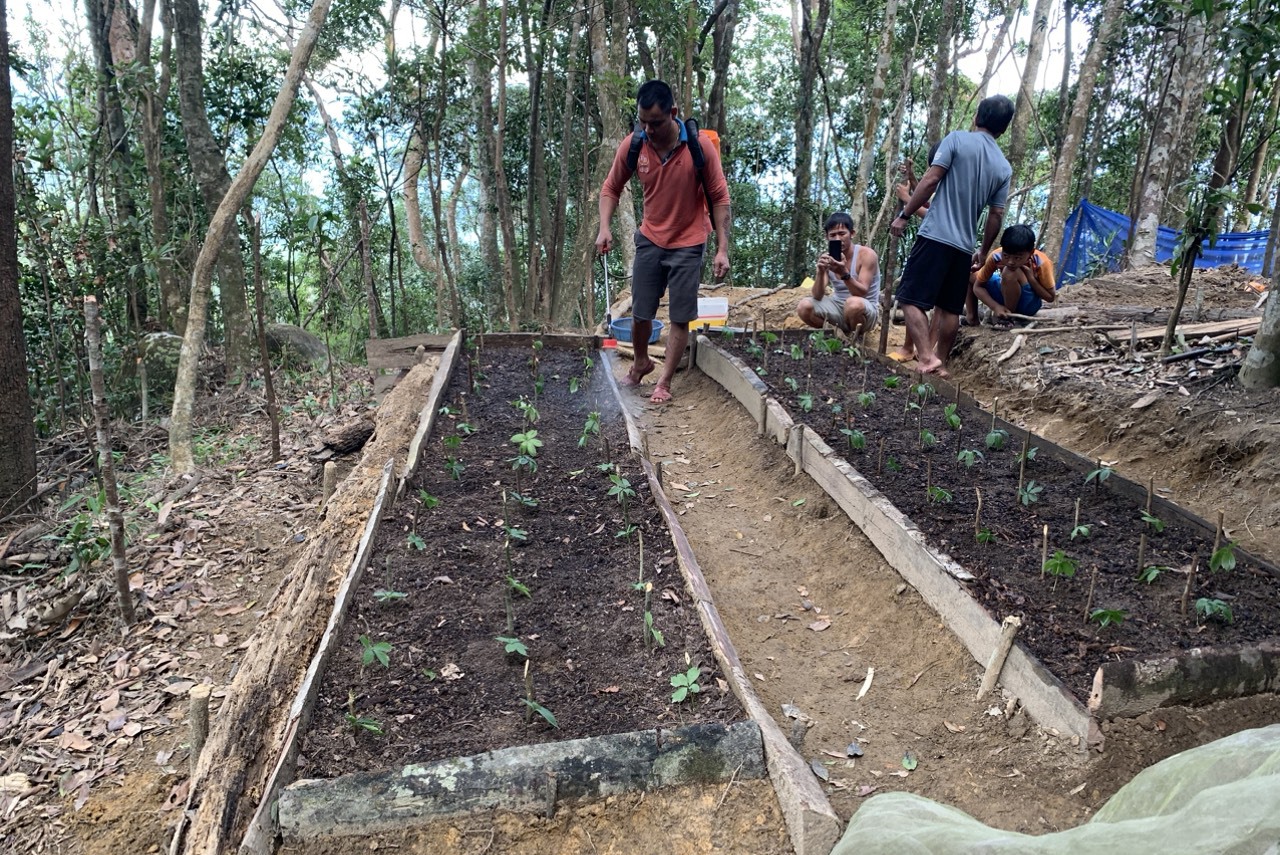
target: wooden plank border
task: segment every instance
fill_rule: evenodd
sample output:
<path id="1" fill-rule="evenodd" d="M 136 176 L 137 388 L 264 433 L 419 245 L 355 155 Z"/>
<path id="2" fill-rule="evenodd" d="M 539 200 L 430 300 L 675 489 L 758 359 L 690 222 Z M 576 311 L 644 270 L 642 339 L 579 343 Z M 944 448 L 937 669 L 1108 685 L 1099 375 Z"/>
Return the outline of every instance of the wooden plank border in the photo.
<path id="1" fill-rule="evenodd" d="M 610 382 L 625 420 L 632 448 L 640 457 L 652 495 L 665 520 L 677 553 L 678 563 L 687 586 L 697 603 L 699 615 L 719 665 L 744 710 L 760 727 L 768 771 L 780 804 L 796 855 L 827 855 L 835 846 L 841 831 L 840 821 L 806 762 L 788 740 L 754 691 L 716 607 L 711 592 L 691 546 L 665 493 L 656 469 L 644 456 L 642 433 L 632 418 L 614 378 L 612 355 L 602 352 Z M 747 386 L 753 378 L 739 373 L 740 380 Z"/>
<path id="2" fill-rule="evenodd" d="M 812 431 L 779 433 L 770 427 L 767 431 L 837 503 L 873 543 L 885 558 L 939 615 L 981 665 L 987 662 L 1000 634 L 999 623 L 958 582 L 969 575 L 956 562 L 932 549 L 925 541 L 923 533 L 881 493 Z M 1041 725 L 1078 738 L 1081 747 L 1101 742 L 1101 732 L 1087 710 L 1048 670 L 1016 643 L 1002 669 L 1000 681 L 1019 698 L 1027 710 Z M 698 349 L 699 368 L 714 378 L 750 370 L 708 340 L 702 340 Z M 753 376 L 735 384 L 741 395 L 745 386 L 754 389 Z M 748 398 L 747 412 L 761 412 L 761 402 Z M 772 414 L 772 400 L 766 411 Z"/>
<path id="3" fill-rule="evenodd" d="M 280 755 L 275 767 L 269 777 L 257 810 L 251 820 L 239 850 L 244 855 L 268 855 L 273 852 L 276 832 L 273 816 L 278 792 L 294 777 L 303 735 L 306 731 L 317 697 L 320 677 L 328 663 L 351 601 L 371 558 L 374 538 L 385 513 L 390 505 L 389 494 L 393 493 L 395 458 L 389 458 L 383 468 L 379 488 L 356 553 L 338 590 L 327 626 L 291 706 Z"/>
<path id="4" fill-rule="evenodd" d="M 438 403 L 449 383 L 456 368 L 465 332 L 460 330 L 451 339 L 440 359 L 424 408 L 420 413 L 418 427 L 410 444 L 405 464 L 400 477 L 400 488 L 416 473 L 420 458 L 422 444 L 433 426 L 438 410 Z"/>

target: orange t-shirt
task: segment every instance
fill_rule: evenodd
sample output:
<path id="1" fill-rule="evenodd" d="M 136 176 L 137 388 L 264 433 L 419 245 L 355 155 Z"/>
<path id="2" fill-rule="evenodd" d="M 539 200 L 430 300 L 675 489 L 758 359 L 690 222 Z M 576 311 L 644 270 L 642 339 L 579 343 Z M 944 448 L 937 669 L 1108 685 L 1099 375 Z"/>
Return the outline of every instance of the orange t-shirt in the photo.
<path id="1" fill-rule="evenodd" d="M 643 192 L 643 218 L 639 230 L 658 247 L 673 249 L 705 244 L 712 230 L 703 187 L 696 173 L 687 145 L 679 145 L 663 164 L 647 137 L 639 154 L 635 175 L 640 181 Z M 728 205 L 730 200 L 719 154 L 713 141 L 700 131 L 699 140 L 705 160 L 704 178 L 713 206 Z M 620 144 L 601 191 L 602 195 L 618 200 L 631 175 L 626 164 L 632 138 L 629 134 Z"/>
<path id="2" fill-rule="evenodd" d="M 1052 293 L 1056 290 L 1055 283 L 1055 275 L 1053 263 L 1045 253 L 1039 250 L 1034 250 L 1032 256 L 1032 266 L 1039 284 L 1048 292 Z M 986 261 L 976 275 L 976 281 L 984 284 L 990 281 L 999 267 L 1002 260 L 1003 251 L 1001 247 L 997 247 L 993 252 L 989 254 Z"/>

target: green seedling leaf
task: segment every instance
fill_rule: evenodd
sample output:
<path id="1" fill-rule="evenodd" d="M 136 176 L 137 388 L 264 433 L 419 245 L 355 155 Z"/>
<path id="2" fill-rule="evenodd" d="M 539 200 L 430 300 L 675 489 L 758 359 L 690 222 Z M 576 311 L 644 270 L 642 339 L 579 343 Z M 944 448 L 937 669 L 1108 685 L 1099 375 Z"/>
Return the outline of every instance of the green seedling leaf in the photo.
<path id="1" fill-rule="evenodd" d="M 1002 450 L 1008 441 L 1008 433 L 1003 429 L 996 429 L 989 432 L 985 438 L 985 445 L 990 450 Z"/>
<path id="2" fill-rule="evenodd" d="M 1143 510 L 1141 514 L 1142 521 L 1154 529 L 1155 533 L 1161 533 L 1165 527 L 1165 523 L 1160 519 Z"/>
<path id="3" fill-rule="evenodd" d="M 888 375 L 883 380 L 883 386 L 887 389 L 898 389 L 901 381 L 899 376 L 893 375 Z"/>
<path id="4" fill-rule="evenodd" d="M 1110 477 L 1113 471 L 1110 467 L 1101 467 L 1086 474 L 1085 483 L 1095 482 L 1097 484 L 1104 482 Z"/>
<path id="5" fill-rule="evenodd" d="M 526 646 L 519 638 L 500 636 L 495 639 L 503 645 L 505 653 L 509 654 L 514 653 L 527 659 L 528 653 Z"/>
<path id="6" fill-rule="evenodd" d="M 985 545 L 996 541 L 996 536 L 989 528 L 985 528 L 975 534 L 975 539 L 980 543 Z"/>
<path id="7" fill-rule="evenodd" d="M 1044 562 L 1043 569 L 1048 573 L 1056 577 L 1072 578 L 1077 572 L 1077 563 L 1065 555 L 1062 550 L 1056 550 L 1053 555 Z"/>
<path id="8" fill-rule="evenodd" d="M 1236 543 L 1229 543 L 1217 549 L 1212 555 L 1209 563 L 1211 572 L 1229 572 L 1235 569 L 1237 561 L 1234 551 Z"/>
<path id="9" fill-rule="evenodd" d="M 430 494 L 425 490 L 419 490 L 418 495 L 420 501 L 423 506 L 428 509 L 433 509 L 440 504 L 440 500 L 436 497 Z"/>
<path id="10" fill-rule="evenodd" d="M 1153 584 L 1163 572 L 1171 570 L 1166 566 L 1161 566 L 1153 565 L 1144 568 L 1137 576 L 1137 580 L 1146 584 Z"/>
<path id="11" fill-rule="evenodd" d="M 1105 628 L 1112 625 L 1118 626 L 1122 624 L 1127 614 L 1125 610 L 1121 609 L 1105 609 L 1099 608 L 1093 610 L 1090 614 L 1089 619 L 1093 622 L 1098 623 L 1100 628 Z"/>
<path id="12" fill-rule="evenodd" d="M 407 539 L 408 546 L 416 550 L 421 551 L 425 551 L 425 543 L 421 537 L 415 532 L 411 532 L 408 536 Z"/>
<path id="13" fill-rule="evenodd" d="M 358 638 L 362 648 L 362 664 L 367 665 L 372 664 L 376 659 L 384 668 L 389 667 L 389 655 L 393 646 L 387 641 L 373 642 L 367 635 L 363 635 Z"/>
<path id="14" fill-rule="evenodd" d="M 801 498 L 792 502 L 792 507 L 801 507 L 806 503 L 806 499 Z"/>
<path id="15" fill-rule="evenodd" d="M 530 589 L 515 577 L 508 575 L 506 578 L 507 583 L 511 590 L 515 593 L 531 599 L 531 594 Z"/>
<path id="16" fill-rule="evenodd" d="M 392 601 L 405 599 L 408 595 L 400 591 L 386 590 L 378 590 L 373 593 L 376 600 L 381 603 L 386 603 Z"/>
<path id="17" fill-rule="evenodd" d="M 957 453 L 957 461 L 962 463 L 967 468 L 971 468 L 975 465 L 984 461 L 985 457 L 981 451 L 972 449 L 966 449 Z"/>
<path id="18" fill-rule="evenodd" d="M 866 446 L 866 438 L 862 431 L 856 429 L 842 428 L 839 432 L 846 437 L 849 446 L 851 450 L 863 450 Z"/>
<path id="19" fill-rule="evenodd" d="M 1088 524 L 1081 524 L 1074 527 L 1070 535 L 1070 539 L 1074 540 L 1078 537 L 1085 539 L 1090 538 L 1092 526 Z"/>
<path id="20" fill-rule="evenodd" d="M 914 771 L 918 766 L 918 760 L 914 754 L 908 751 L 904 755 L 901 762 L 902 768 L 908 771 Z"/>
<path id="21" fill-rule="evenodd" d="M 553 713 L 547 708 L 535 701 L 530 700 L 526 698 L 520 698 L 521 701 L 540 716 L 552 727 L 558 729 L 558 723 Z"/>
<path id="22" fill-rule="evenodd" d="M 798 400 L 801 408 L 804 412 L 812 412 L 815 402 L 814 396 L 810 393 L 803 393 L 798 396 Z"/>
<path id="23" fill-rule="evenodd" d="M 1044 487 L 1033 480 L 1029 480 L 1018 492 L 1019 501 L 1026 507 L 1039 501 Z"/>
<path id="24" fill-rule="evenodd" d="M 795 378 L 789 377 L 784 378 L 784 382 L 791 391 L 793 392 L 797 391 L 799 386 L 798 382 Z"/>
<path id="25" fill-rule="evenodd" d="M 1195 605 L 1197 615 L 1204 619 L 1212 619 L 1230 624 L 1234 622 L 1234 617 L 1230 606 L 1220 599 L 1198 598 Z"/>

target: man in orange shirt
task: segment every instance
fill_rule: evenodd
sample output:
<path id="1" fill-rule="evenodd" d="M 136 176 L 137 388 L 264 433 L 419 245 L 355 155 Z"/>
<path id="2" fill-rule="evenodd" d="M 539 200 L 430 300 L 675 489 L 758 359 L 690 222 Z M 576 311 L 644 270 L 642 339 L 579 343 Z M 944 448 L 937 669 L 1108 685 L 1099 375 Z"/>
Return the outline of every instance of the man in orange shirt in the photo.
<path id="1" fill-rule="evenodd" d="M 699 133 L 698 140 L 705 162 L 701 178 L 694 165 L 685 123 L 680 120 L 671 89 L 667 83 L 652 79 L 641 86 L 637 95 L 638 121 L 645 135 L 634 172 L 643 187 L 643 220 L 635 236 L 636 254 L 632 278 L 633 343 L 636 359 L 622 385 L 636 386 L 656 367 L 648 355 L 648 342 L 659 301 L 668 290 L 671 325 L 663 371 L 649 400 L 661 404 L 671 400 L 670 384 L 688 341 L 688 324 L 697 319 L 697 296 L 706 242 L 712 229 L 707 208 L 710 203 L 718 243 L 712 267 L 717 279 L 728 274 L 730 199 L 718 151 L 709 135 Z M 599 197 L 600 225 L 596 243 L 598 253 L 607 253 L 613 246 L 610 224 L 621 194 L 633 172 L 626 162 L 632 144 L 630 135 L 620 143 Z"/>
<path id="2" fill-rule="evenodd" d="M 973 292 L 980 301 L 991 309 L 996 319 L 1005 319 L 1012 313 L 1027 316 L 1035 315 L 1045 302 L 1054 302 L 1056 295 L 1054 268 L 1048 256 L 1035 248 L 1036 234 L 1029 226 L 1019 224 L 1007 228 L 1003 233 L 1000 247 L 990 254 L 975 276 Z"/>

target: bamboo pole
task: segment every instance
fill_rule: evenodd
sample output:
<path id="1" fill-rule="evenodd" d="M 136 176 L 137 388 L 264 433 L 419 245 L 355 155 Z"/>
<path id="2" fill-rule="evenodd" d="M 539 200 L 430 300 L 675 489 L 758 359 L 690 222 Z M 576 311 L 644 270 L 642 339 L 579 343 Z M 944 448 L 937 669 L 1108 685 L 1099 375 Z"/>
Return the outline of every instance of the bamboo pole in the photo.
<path id="1" fill-rule="evenodd" d="M 1001 625 L 1001 634 L 996 646 L 990 658 L 981 684 L 975 700 L 981 700 L 995 685 L 1014 640 L 1017 631 L 1021 624 L 1020 618 L 1013 615 L 1005 617 Z"/>

